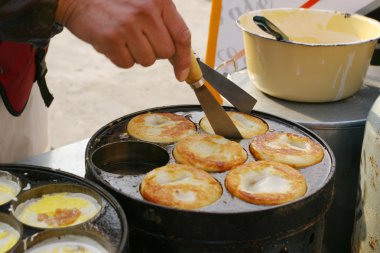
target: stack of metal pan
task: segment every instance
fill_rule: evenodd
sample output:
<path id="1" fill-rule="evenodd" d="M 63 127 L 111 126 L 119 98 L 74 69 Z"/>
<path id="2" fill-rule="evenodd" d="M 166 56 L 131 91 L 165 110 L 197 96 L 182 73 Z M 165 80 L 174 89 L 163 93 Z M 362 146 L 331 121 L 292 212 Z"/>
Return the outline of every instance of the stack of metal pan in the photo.
<path id="1" fill-rule="evenodd" d="M 0 207 L 0 251 L 16 253 L 23 252 L 38 252 L 37 247 L 45 247 L 51 253 L 53 248 L 59 245 L 67 248 L 87 246 L 94 249 L 92 252 L 102 252 L 119 253 L 127 251 L 128 229 L 125 215 L 120 205 L 113 196 L 95 184 L 87 180 L 71 174 L 42 167 L 24 165 L 4 164 L 0 166 L 0 184 L 1 196 L 5 194 L 14 193 L 12 198 L 3 202 Z M 63 226 L 54 226 L 47 222 L 45 226 L 41 226 L 41 217 L 39 211 L 45 212 L 46 218 L 50 214 L 48 210 L 51 205 L 56 205 L 58 201 L 44 203 L 44 205 L 37 207 L 36 202 L 46 196 L 51 196 L 55 194 L 72 194 L 72 196 L 85 196 L 99 204 L 99 208 L 94 216 L 87 220 L 70 225 L 70 220 Z M 57 211 L 62 211 L 60 219 L 69 218 L 63 214 L 70 211 L 64 201 Z M 27 210 L 29 219 L 22 220 L 19 210 Z M 4 240 L 7 236 L 10 239 Z"/>

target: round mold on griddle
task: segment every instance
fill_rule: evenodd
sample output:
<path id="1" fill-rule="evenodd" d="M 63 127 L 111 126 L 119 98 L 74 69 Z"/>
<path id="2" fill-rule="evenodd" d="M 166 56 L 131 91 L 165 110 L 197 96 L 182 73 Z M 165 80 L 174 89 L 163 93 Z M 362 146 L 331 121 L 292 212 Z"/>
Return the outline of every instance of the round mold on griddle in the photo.
<path id="1" fill-rule="evenodd" d="M 21 223 L 11 215 L 3 213 L 0 213 L 0 231 L 5 231 L 13 233 L 18 237 L 16 241 L 12 246 L 7 246 L 9 247 L 6 251 L 2 248 L 3 246 L 1 242 L 0 244 L 0 252 L 13 252 L 13 248 L 14 250 L 20 243 L 22 238 L 23 232 L 23 227 Z M 8 229 L 12 231 L 7 231 Z M 3 242 L 4 238 L 2 238 Z"/>
<path id="2" fill-rule="evenodd" d="M 169 155 L 167 151 L 159 146 L 151 143 L 139 141 L 121 141 L 119 142 L 115 142 L 104 145 L 95 150 L 90 158 L 96 168 L 106 173 L 104 174 L 121 175 L 131 175 L 129 176 L 145 174 L 155 168 L 163 166 L 167 164 L 169 160 Z"/>
<path id="3" fill-rule="evenodd" d="M 10 209 L 15 218 L 20 222 L 26 226 L 36 229 L 63 229 L 69 227 L 78 227 L 83 225 L 96 219 L 100 215 L 103 210 L 105 200 L 96 192 L 89 188 L 78 184 L 63 183 L 61 184 L 47 184 L 33 188 L 20 194 L 17 199 L 12 201 Z M 62 225 L 64 226 L 56 225 L 49 226 L 47 223 L 43 224 L 42 225 L 43 221 L 39 220 L 38 214 L 36 209 L 36 213 L 28 216 L 28 218 L 33 218 L 37 221 L 25 221 L 20 217 L 23 211 L 30 208 L 30 204 L 33 204 L 44 196 L 51 196 L 61 193 L 66 194 L 72 197 L 77 197 L 87 201 L 93 204 L 93 208 L 95 208 L 95 214 L 91 213 L 91 217 L 85 220 L 78 223 L 72 222 L 72 224 Z M 60 208 L 62 212 L 67 207 L 63 206 L 58 208 Z M 46 217 L 46 220 L 51 219 L 51 217 Z M 50 214 L 44 213 L 48 216 Z M 37 222 L 34 225 L 33 222 Z"/>
<path id="4" fill-rule="evenodd" d="M 25 252 L 29 253 L 34 253 L 41 252 L 38 250 L 46 250 L 43 252 L 53 252 L 51 246 L 63 246 L 70 247 L 74 250 L 83 247 L 83 248 L 91 249 L 93 253 L 112 253 L 116 252 L 114 246 L 100 234 L 93 231 L 87 231 L 76 229 L 69 228 L 64 230 L 48 230 L 41 232 L 35 234 L 25 239 L 24 243 L 20 244 L 15 248 L 14 253 L 21 253 Z"/>
<path id="5" fill-rule="evenodd" d="M 0 206 L 2 206 L 6 205 L 12 201 L 14 199 L 15 199 L 20 192 L 22 188 L 22 184 L 19 178 L 12 174 L 6 171 L 1 171 L 0 169 L 0 184 L 1 188 L 9 188 L 15 191 L 10 194 L 2 191 L 0 191 Z"/>
<path id="6" fill-rule="evenodd" d="M 99 166 L 102 166 L 98 159 L 98 151 L 114 143 L 134 142 L 135 140 L 131 137 L 126 135 L 125 131 L 125 127 L 132 118 L 140 114 L 151 112 L 169 112 L 184 116 L 193 122 L 197 127 L 197 132 L 201 134 L 208 134 L 199 127 L 199 122 L 205 115 L 200 106 L 185 105 L 183 106 L 173 106 L 154 108 L 130 114 L 115 120 L 107 124 L 96 132 L 90 139 L 86 148 L 86 177 L 104 186 L 113 193 L 123 205 L 125 199 L 136 201 L 143 205 L 154 206 L 158 208 L 170 209 L 170 207 L 159 207 L 155 204 L 147 201 L 142 198 L 139 189 L 140 184 L 146 173 L 151 169 L 142 170 L 138 173 L 113 174 L 108 172 L 103 169 L 99 171 Z M 302 126 L 298 124 L 276 116 L 265 113 L 252 111 L 251 115 L 264 121 L 269 127 L 268 132 L 288 132 L 308 137 L 320 144 L 324 150 L 324 158 L 320 163 L 299 170 L 305 177 L 307 181 L 308 189 L 304 197 L 291 202 L 280 205 L 268 206 L 254 205 L 235 198 L 228 192 L 223 183 L 223 194 L 221 198 L 213 204 L 190 212 L 202 213 L 225 214 L 237 214 L 266 211 L 272 209 L 276 209 L 282 206 L 302 201 L 309 198 L 330 183 L 334 174 L 335 162 L 332 152 L 325 142 L 314 133 Z M 149 145 L 155 146 L 164 149 L 169 155 L 169 159 L 168 163 L 174 163 L 176 162 L 172 154 L 175 144 L 156 144 L 145 142 Z M 248 154 L 247 162 L 256 161 L 249 151 L 249 146 L 253 138 L 239 140 L 238 142 L 245 150 Z M 145 163 L 153 155 L 145 148 L 139 156 L 140 163 Z M 224 182 L 227 172 L 219 172 L 217 173 L 210 173 L 220 182 Z M 111 152 L 102 152 L 103 160 L 115 160 L 115 155 Z M 224 107 L 226 111 L 236 111 L 236 109 L 229 107 Z M 123 156 L 129 157 L 129 154 L 123 154 Z M 113 152 L 117 148 L 112 148 Z M 129 152 L 126 149 L 124 153 Z"/>

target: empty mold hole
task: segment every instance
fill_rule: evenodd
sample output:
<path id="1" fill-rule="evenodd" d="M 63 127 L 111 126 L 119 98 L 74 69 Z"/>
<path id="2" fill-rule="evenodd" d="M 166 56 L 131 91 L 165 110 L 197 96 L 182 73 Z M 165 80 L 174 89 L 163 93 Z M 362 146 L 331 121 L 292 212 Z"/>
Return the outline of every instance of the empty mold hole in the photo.
<path id="1" fill-rule="evenodd" d="M 149 143 L 137 141 L 126 141 L 122 142 L 110 143 L 99 148 L 92 154 L 91 159 L 93 164 L 99 169 L 113 174 L 124 175 L 137 175 L 144 174 L 155 168 L 163 166 L 169 162 L 169 155 L 166 150 L 157 145 Z"/>

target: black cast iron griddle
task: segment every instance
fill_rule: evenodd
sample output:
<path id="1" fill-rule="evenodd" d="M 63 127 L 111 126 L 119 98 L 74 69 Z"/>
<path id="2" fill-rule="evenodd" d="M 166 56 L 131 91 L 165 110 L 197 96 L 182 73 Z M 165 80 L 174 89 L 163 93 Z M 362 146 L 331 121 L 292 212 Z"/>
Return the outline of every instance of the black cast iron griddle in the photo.
<path id="1" fill-rule="evenodd" d="M 146 172 L 154 168 L 148 164 L 146 168 L 142 165 L 132 168 L 131 165 L 125 165 L 123 174 L 116 174 L 97 168 L 92 161 L 94 152 L 98 149 L 110 143 L 136 140 L 126 134 L 126 127 L 129 120 L 140 114 L 148 112 L 169 112 L 184 116 L 190 120 L 196 125 L 198 133 L 203 133 L 199 125 L 199 123 L 204 114 L 200 106 L 188 105 L 180 105 L 182 106 L 163 107 L 146 110 L 130 114 L 113 121 L 96 132 L 90 140 L 86 149 L 86 177 L 93 178 L 118 193 L 134 200 L 156 206 L 156 204 L 144 200 L 139 191 L 139 187 L 144 177 Z M 299 170 L 306 178 L 308 189 L 304 197 L 294 201 L 280 205 L 269 206 L 250 204 L 232 196 L 224 186 L 224 182 L 227 172 L 216 173 L 209 173 L 219 181 L 223 188 L 223 193 L 220 199 L 208 206 L 187 212 L 199 212 L 221 214 L 239 213 L 263 211 L 289 205 L 295 202 L 299 202 L 310 197 L 322 189 L 328 183 L 332 180 L 335 166 L 335 161 L 332 152 L 325 142 L 312 132 L 304 127 L 295 123 L 262 112 L 252 111 L 251 115 L 258 117 L 265 121 L 269 126 L 269 132 L 276 132 L 280 131 L 289 132 L 309 137 L 321 145 L 324 150 L 324 158 L 320 163 Z M 175 144 L 154 144 L 163 148 L 169 156 L 169 163 L 175 163 L 172 153 Z M 249 145 L 253 139 L 245 139 L 238 141 L 248 154 L 248 158 L 247 162 L 255 160 L 249 150 Z M 225 111 L 236 111 L 233 107 L 225 107 Z M 163 208 L 174 209 L 170 207 L 161 207 Z M 124 166 L 120 163 L 118 166 Z"/>
<path id="2" fill-rule="evenodd" d="M 103 200 L 104 205 L 100 213 L 97 218 L 78 226 L 74 226 L 87 231 L 93 231 L 108 239 L 114 248 L 112 252 L 123 253 L 127 248 L 128 229 L 125 214 L 117 201 L 110 194 L 94 183 L 75 175 L 68 173 L 43 167 L 27 165 L 5 164 L 0 164 L 0 170 L 9 172 L 20 179 L 22 186 L 21 193 L 35 187 L 50 184 L 48 185 L 53 185 L 57 183 L 67 183 L 78 184 L 88 188 L 96 192 Z M 23 225 L 23 229 L 22 240 L 36 233 L 44 231 L 48 231 L 48 229 L 38 229 Z M 11 203 L 1 206 L 0 212 L 12 215 L 10 212 L 10 207 Z M 66 228 L 58 228 L 63 230 Z"/>

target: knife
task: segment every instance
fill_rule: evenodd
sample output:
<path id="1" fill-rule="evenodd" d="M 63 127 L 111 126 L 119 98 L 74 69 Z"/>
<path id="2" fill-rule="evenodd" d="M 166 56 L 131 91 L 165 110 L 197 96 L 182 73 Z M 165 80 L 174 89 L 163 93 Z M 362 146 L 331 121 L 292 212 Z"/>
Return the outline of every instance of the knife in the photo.
<path id="1" fill-rule="evenodd" d="M 213 87 L 234 106 L 240 111 L 249 114 L 252 110 L 257 101 L 257 100 L 244 90 L 233 82 L 215 70 L 204 63 L 198 58 L 197 59 L 200 67 L 203 74 L 203 78 Z"/>
<path id="2" fill-rule="evenodd" d="M 191 53 L 191 57 L 192 61 L 190 69 L 189 75 L 185 81 L 189 84 L 194 91 L 203 110 L 213 129 L 215 133 L 229 139 L 244 139 L 240 133 L 237 128 L 222 107 L 208 89 L 204 83 L 203 76 L 202 72 L 198 63 L 193 53 Z"/>

